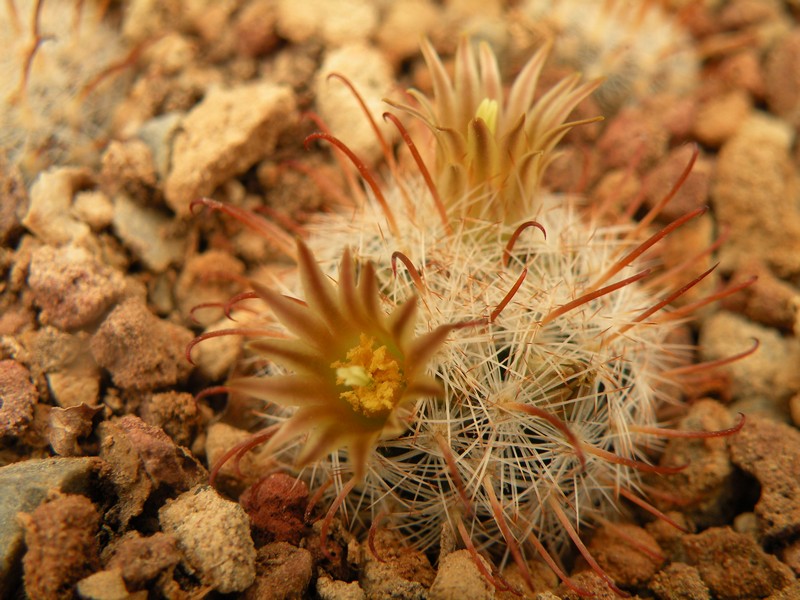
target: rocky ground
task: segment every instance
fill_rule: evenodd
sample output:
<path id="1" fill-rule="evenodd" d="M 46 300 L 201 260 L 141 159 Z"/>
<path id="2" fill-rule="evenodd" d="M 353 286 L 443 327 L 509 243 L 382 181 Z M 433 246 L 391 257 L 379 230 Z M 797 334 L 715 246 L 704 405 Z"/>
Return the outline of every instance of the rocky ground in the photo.
<path id="1" fill-rule="evenodd" d="M 196 335 L 229 326 L 221 311 L 195 306 L 225 302 L 241 290 L 241 282 L 280 258 L 269 240 L 225 216 L 191 208 L 201 195 L 265 214 L 292 231 L 316 211 L 329 209 L 346 186 L 341 169 L 327 148 L 302 146 L 318 115 L 364 159 L 377 165 L 381 149 L 346 86 L 325 76 L 334 71 L 347 75 L 378 115 L 382 99 L 410 86 L 431 87 L 417 48 L 423 34 L 447 57 L 462 31 L 489 40 L 510 77 L 547 35 L 586 36 L 602 47 L 606 34 L 540 15 L 537 2 L 398 0 L 255 0 L 104 3 L 43 1 L 39 30 L 30 26 L 34 2 L 6 2 L 3 29 L 5 56 L 0 136 L 5 155 L 0 163 L 0 589 L 2 597 L 118 599 L 127 598 L 513 598 L 487 583 L 465 549 L 426 557 L 379 528 L 371 547 L 364 532 L 348 532 L 337 523 L 326 556 L 320 547 L 319 523 L 308 517 L 309 493 L 286 473 L 262 479 L 258 451 L 222 469 L 212 488 L 208 468 L 258 424 L 250 404 L 195 394 L 245 367 L 239 338 L 209 338 L 186 359 L 185 348 Z M 606 120 L 574 129 L 545 179 L 550 190 L 585 194 L 596 205 L 623 212 L 637 197 L 650 207 L 679 179 L 696 143 L 700 151 L 695 167 L 662 216 L 665 222 L 704 204 L 712 208 L 694 226 L 669 238 L 664 260 L 674 265 L 723 236 L 713 286 L 759 279 L 739 293 L 704 309 L 694 328 L 703 361 L 722 359 L 761 343 L 756 354 L 723 366 L 689 390 L 684 429 L 726 429 L 745 413 L 745 427 L 734 437 L 670 441 L 661 464 L 691 466 L 677 475 L 653 483 L 669 516 L 691 532 L 633 513 L 622 524 L 600 525 L 585 540 L 597 561 L 621 587 L 643 599 L 800 599 L 800 317 L 800 153 L 795 139 L 800 116 L 800 5 L 790 0 L 663 1 L 679 31 L 665 43 L 670 56 L 689 52 L 675 64 L 638 46 L 623 68 L 611 60 L 576 65 L 589 76 L 604 75 L 624 92 L 599 96 L 577 109 L 578 119 L 604 113 Z M 532 563 L 537 590 L 523 593 L 539 600 L 575 597 L 545 565 Z M 565 559 L 577 582 L 604 599 L 615 595 L 584 563 Z M 576 53 L 557 42 L 543 78 L 553 82 L 574 65 Z M 641 39 L 658 47 L 662 31 L 641 26 Z M 506 568 L 504 578 L 525 591 L 515 567 Z"/>

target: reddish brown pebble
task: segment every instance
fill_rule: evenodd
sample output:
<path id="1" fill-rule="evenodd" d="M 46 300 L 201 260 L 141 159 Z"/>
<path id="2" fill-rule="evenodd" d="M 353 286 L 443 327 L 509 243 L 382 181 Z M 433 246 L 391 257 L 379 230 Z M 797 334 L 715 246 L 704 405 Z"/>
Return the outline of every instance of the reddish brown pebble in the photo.
<path id="1" fill-rule="evenodd" d="M 31 380 L 30 372 L 21 364 L 13 360 L 1 360 L 0 365 L 0 438 L 16 437 L 23 433 L 33 419 L 34 407 L 38 398 L 38 394 Z"/>
<path id="2" fill-rule="evenodd" d="M 92 502 L 84 496 L 68 495 L 43 504 L 30 514 L 21 516 L 25 531 L 25 540 L 27 551 L 23 559 L 24 586 L 27 596 L 32 599 L 69 600 L 75 597 L 74 587 L 77 582 L 99 568 L 99 548 L 96 536 L 99 524 L 99 516 Z"/>
<path id="3" fill-rule="evenodd" d="M 284 541 L 297 545 L 306 533 L 304 514 L 308 504 L 309 494 L 307 485 L 296 478 L 282 473 L 275 473 L 261 480 L 243 492 L 239 502 L 250 517 L 254 531 L 254 538 L 257 544 L 275 541 Z"/>
<path id="4" fill-rule="evenodd" d="M 784 588 L 795 579 L 790 568 L 773 556 L 765 553 L 755 540 L 748 535 L 737 533 L 726 527 L 709 529 L 699 534 L 686 536 L 684 543 L 689 561 L 698 569 L 703 580 L 716 599 L 723 600 L 733 600 L 765 597 Z"/>

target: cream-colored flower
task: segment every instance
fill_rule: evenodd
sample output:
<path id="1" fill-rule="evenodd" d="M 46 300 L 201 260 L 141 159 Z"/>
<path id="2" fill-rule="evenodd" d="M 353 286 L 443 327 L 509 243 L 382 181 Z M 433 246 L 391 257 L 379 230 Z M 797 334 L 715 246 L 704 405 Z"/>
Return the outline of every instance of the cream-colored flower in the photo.
<path id="1" fill-rule="evenodd" d="M 599 81 L 580 83 L 580 75 L 576 74 L 564 79 L 539 98 L 534 99 L 538 80 L 550 46 L 540 48 L 525 66 L 507 92 L 503 89 L 496 57 L 487 43 L 481 43 L 476 49 L 465 37 L 458 45 L 455 58 L 455 74 L 452 80 L 430 42 L 423 40 L 422 51 L 433 80 L 433 99 L 414 89 L 408 92 L 419 103 L 419 108 L 404 104 L 392 105 L 422 120 L 434 135 L 436 152 L 434 174 L 435 186 L 451 217 L 473 217 L 510 223 L 531 214 L 542 174 L 552 160 L 554 147 L 574 124 L 566 121 L 573 109 L 599 85 Z"/>
<path id="2" fill-rule="evenodd" d="M 427 362 L 445 340 L 453 326 L 442 326 L 419 338 L 414 335 L 417 306 L 415 297 L 398 306 L 389 315 L 382 313 L 374 269 L 370 263 L 361 266 L 359 278 L 349 251 L 344 251 L 339 269 L 338 289 L 321 270 L 311 252 L 301 240 L 297 242 L 298 269 L 305 297 L 304 302 L 284 296 L 256 283 L 255 290 L 285 328 L 296 338 L 262 338 L 250 343 L 250 348 L 291 372 L 284 375 L 243 377 L 228 382 L 229 388 L 284 407 L 296 407 L 296 412 L 280 426 L 268 443 L 268 448 L 277 450 L 296 438 L 307 436 L 297 460 L 300 467 L 321 459 L 327 454 L 347 446 L 354 478 L 362 478 L 371 452 L 379 440 L 395 437 L 407 429 L 405 420 L 417 398 L 442 395 L 441 385 L 425 371 Z"/>

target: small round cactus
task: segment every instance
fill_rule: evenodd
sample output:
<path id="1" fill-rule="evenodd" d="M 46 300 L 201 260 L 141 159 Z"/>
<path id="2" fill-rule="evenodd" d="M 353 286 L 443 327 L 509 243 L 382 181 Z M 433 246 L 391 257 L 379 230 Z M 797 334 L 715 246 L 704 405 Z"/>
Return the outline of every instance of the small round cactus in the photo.
<path id="1" fill-rule="evenodd" d="M 528 0 L 519 7 L 521 12 L 543 36 L 554 39 L 554 53 L 557 61 L 578 70 L 588 77 L 603 77 L 604 81 L 594 96 L 605 111 L 615 111 L 627 102 L 639 100 L 655 92 L 685 93 L 698 83 L 699 61 L 690 42 L 690 36 L 660 3 L 649 0 Z"/>
<path id="2" fill-rule="evenodd" d="M 455 83 L 450 82 L 430 44 L 422 50 L 434 74 L 434 98 L 413 93 L 420 107 L 402 106 L 403 113 L 422 120 L 433 134 L 436 155 L 430 170 L 403 125 L 400 129 L 414 160 L 406 171 L 392 156 L 389 181 L 378 180 L 341 142 L 324 133 L 309 138 L 330 140 L 356 163 L 372 191 L 346 211 L 323 214 L 306 225 L 307 237 L 291 254 L 298 264 L 297 277 L 283 280 L 284 297 L 254 281 L 255 292 L 240 298 L 261 298 L 266 304 L 265 325 L 230 331 L 253 338 L 249 349 L 274 362 L 267 373 L 229 382 L 228 388 L 255 394 L 267 403 L 265 431 L 254 439 L 268 443 L 278 466 L 295 465 L 299 475 L 329 500 L 324 532 L 337 511 L 353 525 L 368 527 L 378 515 L 389 515 L 381 524 L 401 530 L 419 549 L 435 547 L 444 527 L 475 554 L 484 549 L 501 561 L 514 560 L 530 583 L 526 559 L 538 555 L 572 588 L 583 593 L 561 570 L 554 557 L 572 541 L 611 588 L 620 591 L 591 557 L 579 537 L 584 526 L 617 510 L 620 496 L 656 512 L 641 496 L 641 472 L 671 473 L 681 469 L 654 466 L 651 454 L 671 432 L 662 425 L 661 408 L 680 402 L 682 377 L 694 349 L 670 334 L 691 314 L 692 305 L 672 310 L 669 305 L 714 269 L 675 287 L 658 260 L 657 243 L 672 231 L 706 211 L 701 207 L 653 233 L 647 228 L 665 201 L 639 222 L 592 223 L 581 199 L 550 195 L 539 189 L 539 178 L 564 130 L 570 110 L 593 89 L 571 77 L 534 101 L 536 75 L 544 56 L 537 53 L 505 96 L 488 45 L 476 51 L 465 39 L 458 50 Z M 275 227 L 256 218 L 225 209 L 265 232 Z"/>

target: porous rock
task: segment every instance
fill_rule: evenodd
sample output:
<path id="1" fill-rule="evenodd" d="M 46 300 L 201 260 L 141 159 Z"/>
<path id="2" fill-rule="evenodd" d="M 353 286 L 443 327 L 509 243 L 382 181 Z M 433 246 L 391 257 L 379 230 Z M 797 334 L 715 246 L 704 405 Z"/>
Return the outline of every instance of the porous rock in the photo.
<path id="1" fill-rule="evenodd" d="M 364 562 L 362 566 L 359 581 L 368 597 L 375 600 L 390 600 L 398 597 L 424 600 L 427 596 L 427 591 L 433 582 L 436 574 L 425 554 L 408 546 L 397 533 L 387 530 L 379 530 L 374 537 L 372 546 L 364 551 Z M 377 556 L 372 553 L 373 548 L 377 552 Z"/>
<path id="2" fill-rule="evenodd" d="M 89 186 L 93 183 L 89 169 L 66 167 L 57 167 L 41 173 L 32 186 L 28 210 L 22 222 L 25 227 L 44 243 L 56 245 L 66 243 L 72 240 L 82 240 L 89 236 L 90 230 L 88 225 L 73 217 L 70 211 L 73 196 L 76 192 Z"/>
<path id="3" fill-rule="evenodd" d="M 694 567 L 680 562 L 676 562 L 669 565 L 654 576 L 649 585 L 650 588 L 659 600 L 711 600 L 710 592 L 702 579 L 698 570 Z"/>
<path id="4" fill-rule="evenodd" d="M 138 589 L 154 579 L 162 572 L 170 570 L 180 562 L 181 556 L 177 546 L 177 541 L 174 536 L 161 532 L 145 537 L 136 531 L 129 531 L 121 538 L 113 543 L 112 547 L 104 551 L 105 567 L 111 570 L 118 570 L 127 585 L 134 589 Z"/>
<path id="5" fill-rule="evenodd" d="M 740 433 L 730 440 L 730 453 L 732 461 L 740 468 L 757 479 L 762 491 L 754 509 L 761 538 L 768 545 L 788 541 L 800 534 L 800 452 L 800 432 L 793 427 L 755 415 L 751 415 Z"/>
<path id="6" fill-rule="evenodd" d="M 179 215 L 188 216 L 191 201 L 198 197 L 210 194 L 219 185 L 228 179 L 245 171 L 273 149 L 279 135 L 293 120 L 295 102 L 290 88 L 269 83 L 247 83 L 228 90 L 212 88 L 203 100 L 183 120 L 182 129 L 174 138 L 171 170 L 166 181 L 165 192 L 167 203 Z"/>
<path id="7" fill-rule="evenodd" d="M 654 558 L 661 554 L 661 549 L 655 539 L 646 530 L 631 524 L 619 523 L 613 525 L 609 524 L 601 526 L 594 532 L 588 547 L 591 554 L 604 570 L 618 585 L 634 587 L 644 585 L 656 573 L 663 563 L 663 559 Z M 631 539 L 652 552 L 646 553 L 631 543 Z"/>
<path id="8" fill-rule="evenodd" d="M 105 319 L 91 341 L 91 351 L 97 363 L 110 372 L 114 382 L 118 387 L 149 390 L 164 386 L 173 385 L 187 376 L 191 368 L 184 354 L 185 348 L 194 336 L 192 332 L 178 325 L 159 319 L 148 310 L 143 301 L 137 298 L 132 298 L 117 306 Z"/>
<path id="9" fill-rule="evenodd" d="M 790 568 L 771 555 L 765 553 L 752 537 L 732 531 L 728 528 L 710 528 L 699 534 L 687 536 L 683 541 L 690 564 L 696 566 L 704 582 L 714 597 L 723 600 L 733 600 L 755 598 L 764 598 L 783 589 L 795 580 Z"/>
<path id="10" fill-rule="evenodd" d="M 99 434 L 101 439 L 100 456 L 112 466 L 110 477 L 117 490 L 120 501 L 113 511 L 124 525 L 133 517 L 141 513 L 145 502 L 153 490 L 162 486 L 172 491 L 184 491 L 207 479 L 207 472 L 187 449 L 176 445 L 161 429 L 148 425 L 136 416 L 127 415 L 116 420 L 103 422 L 99 427 Z"/>
<path id="11" fill-rule="evenodd" d="M 125 286 L 122 274 L 103 264 L 85 249 L 71 245 L 58 248 L 46 245 L 33 250 L 28 281 L 33 294 L 33 301 L 41 310 L 39 317 L 41 324 L 51 324 L 62 329 L 69 330 L 84 327 L 98 320 L 112 304 L 123 293 Z"/>
<path id="12" fill-rule="evenodd" d="M 303 481 L 282 473 L 274 473 L 256 483 L 244 491 L 238 500 L 251 519 L 257 542 L 285 541 L 298 545 L 306 532 L 304 517 L 309 498 L 309 489 Z"/>
<path id="13" fill-rule="evenodd" d="M 255 569 L 256 553 L 251 535 L 248 516 L 238 504 L 222 499 L 210 486 L 198 486 L 168 503 L 159 510 L 159 521 L 163 531 L 176 537 L 187 568 L 198 575 L 202 581 L 222 593 L 239 592 L 244 591 L 254 582 L 256 573 Z"/>
<path id="14" fill-rule="evenodd" d="M 26 367 L 14 360 L 1 360 L 0 365 L 0 439 L 19 436 L 27 427 L 33 419 L 34 407 L 38 398 L 37 390 L 31 381 L 31 375 Z"/>
<path id="15" fill-rule="evenodd" d="M 719 223 L 730 228 L 730 240 L 720 250 L 721 267 L 727 271 L 735 271 L 740 264 L 757 258 L 772 268 L 779 277 L 786 278 L 800 273 L 800 212 L 797 201 L 798 185 L 790 154 L 794 133 L 786 122 L 755 112 L 741 125 L 736 133 L 722 146 L 717 159 L 716 180 L 712 188 L 712 198 L 716 215 Z"/>
<path id="16" fill-rule="evenodd" d="M 256 566 L 257 576 L 254 584 L 248 588 L 244 595 L 244 600 L 302 600 L 307 597 L 306 593 L 312 576 L 313 564 L 311 555 L 308 550 L 296 547 L 286 542 L 277 541 L 266 545 L 257 551 L 256 560 Z"/>
<path id="17" fill-rule="evenodd" d="M 428 594 L 428 600 L 462 600 L 467 597 L 477 600 L 487 600 L 494 597 L 494 587 L 481 573 L 470 554 L 467 550 L 459 550 L 446 555 L 440 562 L 439 569 Z M 481 556 L 480 558 L 487 572 L 491 572 L 491 567 Z"/>
<path id="18" fill-rule="evenodd" d="M 23 571 L 25 590 L 29 598 L 63 599 L 68 600 L 74 597 L 74 585 L 99 567 L 99 543 L 96 536 L 100 520 L 97 510 L 88 498 L 78 495 L 64 495 L 42 505 L 31 513 L 20 516 L 25 532 L 25 542 L 27 550 L 23 558 Z"/>

